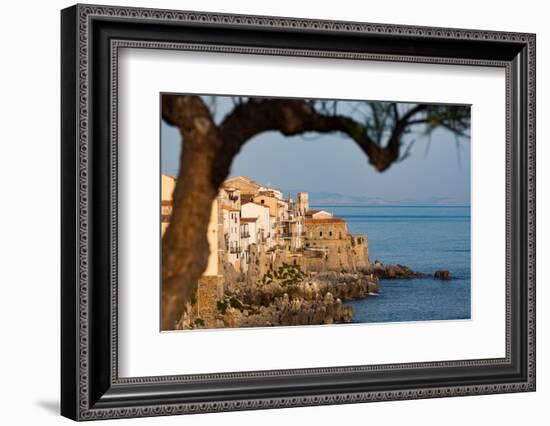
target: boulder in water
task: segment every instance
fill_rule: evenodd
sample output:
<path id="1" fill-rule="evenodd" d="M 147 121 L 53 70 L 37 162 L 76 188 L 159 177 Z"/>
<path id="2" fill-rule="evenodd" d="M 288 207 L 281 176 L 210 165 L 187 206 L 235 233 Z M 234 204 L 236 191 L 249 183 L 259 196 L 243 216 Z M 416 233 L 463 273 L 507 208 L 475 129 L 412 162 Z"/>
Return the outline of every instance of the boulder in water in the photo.
<path id="1" fill-rule="evenodd" d="M 451 280 L 451 274 L 449 271 L 445 270 L 437 270 L 434 274 L 434 278 L 442 280 Z"/>

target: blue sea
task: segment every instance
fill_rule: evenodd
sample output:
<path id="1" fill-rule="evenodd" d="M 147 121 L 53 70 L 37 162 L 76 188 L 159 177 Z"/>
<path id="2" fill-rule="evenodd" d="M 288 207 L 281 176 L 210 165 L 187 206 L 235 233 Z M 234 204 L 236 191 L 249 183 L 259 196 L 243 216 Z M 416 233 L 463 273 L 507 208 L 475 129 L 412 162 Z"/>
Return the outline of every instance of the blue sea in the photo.
<path id="1" fill-rule="evenodd" d="M 443 281 L 430 278 L 407 280 L 382 280 L 379 296 L 370 296 L 365 299 L 347 302 L 354 307 L 353 322 L 359 323 L 463 319 L 469 319 L 471 314 L 470 245 L 470 206 L 357 206 L 349 205 L 343 206 L 317 205 L 311 207 L 330 211 L 336 216 L 347 220 L 349 229 L 352 234 L 364 234 L 368 236 L 370 262 L 377 260 L 385 264 L 401 264 L 409 266 L 412 270 L 433 275 L 436 269 L 449 270 L 454 278 L 450 281 Z"/>

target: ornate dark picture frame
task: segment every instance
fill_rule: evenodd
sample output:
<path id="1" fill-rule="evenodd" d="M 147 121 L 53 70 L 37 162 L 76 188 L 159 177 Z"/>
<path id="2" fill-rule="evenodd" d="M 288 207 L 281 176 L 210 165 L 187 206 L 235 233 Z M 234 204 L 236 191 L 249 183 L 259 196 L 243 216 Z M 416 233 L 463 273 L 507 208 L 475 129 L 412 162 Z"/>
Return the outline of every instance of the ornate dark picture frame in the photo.
<path id="1" fill-rule="evenodd" d="M 62 337 L 61 414 L 75 420 L 82 420 L 239 410 L 528 391 L 535 391 L 535 35 L 527 34 L 251 16 L 85 5 L 76 5 L 61 11 L 62 83 L 62 276 L 61 303 Z M 122 47 L 189 50 L 352 59 L 500 67 L 506 70 L 506 206 L 506 354 L 505 358 L 403 364 L 352 366 L 178 376 L 119 378 L 117 360 L 117 52 Z"/>

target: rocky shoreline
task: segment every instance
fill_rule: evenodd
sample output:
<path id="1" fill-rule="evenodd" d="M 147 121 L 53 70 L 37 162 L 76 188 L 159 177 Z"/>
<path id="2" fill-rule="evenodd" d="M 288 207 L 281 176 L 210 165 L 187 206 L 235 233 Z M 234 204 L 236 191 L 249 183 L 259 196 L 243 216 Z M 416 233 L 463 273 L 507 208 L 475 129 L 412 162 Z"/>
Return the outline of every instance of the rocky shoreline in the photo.
<path id="1" fill-rule="evenodd" d="M 379 282 L 378 278 L 360 273 L 348 273 L 326 272 L 306 275 L 298 267 L 285 264 L 275 271 L 271 271 L 259 281 L 245 285 L 239 281 L 229 287 L 223 300 L 217 303 L 219 312 L 216 327 L 244 327 L 335 324 L 350 322 L 353 314 L 352 308 L 344 305 L 344 301 L 363 298 L 379 291 Z"/>
<path id="2" fill-rule="evenodd" d="M 214 327 L 210 324 L 207 328 L 268 327 L 272 326 L 315 325 L 343 323 L 351 322 L 353 311 L 352 306 L 345 306 L 344 302 L 379 294 L 381 280 L 427 278 L 432 277 L 444 280 L 452 279 L 450 273 L 444 270 L 439 270 L 433 275 L 414 272 L 407 266 L 396 264 L 384 265 L 377 261 L 358 272 L 321 272 L 305 274 L 298 266 L 284 264 L 274 271 L 270 271 L 260 279 L 234 279 L 229 282 L 223 299 L 217 302 L 217 315 Z M 179 325 L 183 328 L 205 328 L 204 322 L 199 318 L 189 318 Z"/>

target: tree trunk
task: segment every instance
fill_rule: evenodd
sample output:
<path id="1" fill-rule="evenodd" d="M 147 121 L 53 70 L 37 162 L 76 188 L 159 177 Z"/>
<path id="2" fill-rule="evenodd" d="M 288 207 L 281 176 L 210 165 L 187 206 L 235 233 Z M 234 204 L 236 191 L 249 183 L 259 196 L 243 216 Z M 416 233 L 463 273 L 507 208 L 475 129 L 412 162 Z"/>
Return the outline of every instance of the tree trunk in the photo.
<path id="1" fill-rule="evenodd" d="M 162 240 L 162 330 L 173 330 L 177 322 L 196 289 L 198 280 L 206 268 L 209 254 L 207 231 L 212 203 L 217 194 L 219 177 L 215 169 L 219 149 L 222 145 L 219 133 L 211 118 L 209 113 L 200 100 L 193 97 L 179 97 L 178 116 L 174 118 L 182 134 L 183 140 L 179 174 L 173 196 L 173 209 L 170 224 Z"/>

